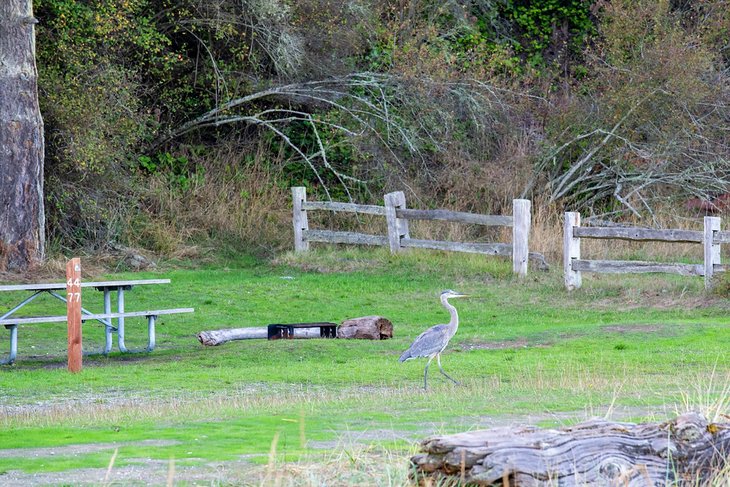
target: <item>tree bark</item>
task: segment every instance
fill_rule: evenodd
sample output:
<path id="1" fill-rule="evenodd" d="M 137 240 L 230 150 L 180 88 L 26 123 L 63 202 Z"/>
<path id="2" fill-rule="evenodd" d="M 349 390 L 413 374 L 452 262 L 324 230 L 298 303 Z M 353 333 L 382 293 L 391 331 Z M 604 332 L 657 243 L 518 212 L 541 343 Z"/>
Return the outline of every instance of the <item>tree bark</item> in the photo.
<path id="1" fill-rule="evenodd" d="M 41 262 L 44 257 L 45 223 L 43 197 L 43 178 L 44 146 L 43 125 L 38 100 L 34 25 L 37 21 L 33 18 L 32 0 L 0 0 L 0 270 L 24 271 Z"/>
<path id="2" fill-rule="evenodd" d="M 421 453 L 411 458 L 411 479 L 419 485 L 450 485 L 543 486 L 553 485 L 568 486 L 601 485 L 642 486 L 720 485 L 715 477 L 728 471 L 727 461 L 730 450 L 730 423 L 713 424 L 697 413 L 686 413 L 667 423 L 632 424 L 595 420 L 556 430 L 546 430 L 533 427 L 499 428 L 429 438 L 421 443 Z"/>

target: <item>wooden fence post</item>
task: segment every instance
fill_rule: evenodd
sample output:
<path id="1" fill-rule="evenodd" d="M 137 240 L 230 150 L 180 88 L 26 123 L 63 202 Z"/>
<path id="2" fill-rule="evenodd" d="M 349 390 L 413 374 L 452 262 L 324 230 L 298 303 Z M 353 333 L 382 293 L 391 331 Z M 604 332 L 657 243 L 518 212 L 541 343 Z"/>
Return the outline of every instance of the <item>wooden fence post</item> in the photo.
<path id="1" fill-rule="evenodd" d="M 68 370 L 71 372 L 79 372 L 82 367 L 82 340 L 81 317 L 81 288 L 80 284 L 81 272 L 80 258 L 74 258 L 68 261 L 66 268 L 67 312 L 68 346 Z"/>
<path id="2" fill-rule="evenodd" d="M 527 276 L 529 253 L 529 235 L 531 227 L 531 204 L 530 200 L 516 199 L 513 202 L 513 272 L 517 274 L 521 277 Z"/>
<path id="3" fill-rule="evenodd" d="M 714 265 L 721 263 L 721 245 L 714 243 L 716 233 L 720 231 L 721 223 L 721 219 L 717 217 L 705 217 L 704 219 L 704 236 L 703 240 L 704 252 L 704 275 L 705 289 L 708 290 L 712 288 L 712 280 L 714 272 Z"/>
<path id="4" fill-rule="evenodd" d="M 306 187 L 292 187 L 293 207 L 294 246 L 295 248 L 295 252 L 309 251 L 309 242 L 305 240 L 303 235 L 304 231 L 308 230 L 308 222 L 307 211 L 303 207 L 304 202 L 306 202 Z"/>
<path id="5" fill-rule="evenodd" d="M 402 238 L 410 238 L 409 231 L 408 220 L 396 217 L 396 208 L 405 209 L 406 205 L 405 194 L 401 191 L 389 193 L 384 196 L 388 238 L 391 253 L 399 253 L 402 249 L 400 242 Z"/>
<path id="6" fill-rule="evenodd" d="M 572 290 L 580 288 L 582 283 L 581 275 L 580 271 L 574 271 L 572 265 L 573 259 L 580 259 L 580 238 L 574 238 L 573 229 L 580 226 L 580 212 L 566 212 L 564 222 L 564 250 L 563 255 L 564 279 L 566 290 Z"/>

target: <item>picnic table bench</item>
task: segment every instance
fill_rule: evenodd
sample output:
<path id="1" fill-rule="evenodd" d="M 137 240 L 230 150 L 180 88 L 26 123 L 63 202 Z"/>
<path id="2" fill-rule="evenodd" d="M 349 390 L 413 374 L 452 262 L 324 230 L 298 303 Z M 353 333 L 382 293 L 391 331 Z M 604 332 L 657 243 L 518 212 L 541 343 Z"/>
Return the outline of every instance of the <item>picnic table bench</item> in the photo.
<path id="1" fill-rule="evenodd" d="M 82 307 L 82 322 L 93 320 L 99 321 L 105 328 L 105 344 L 103 353 L 107 354 L 111 351 L 113 344 L 112 334 L 116 331 L 118 348 L 122 352 L 129 351 L 125 344 L 125 318 L 132 317 L 146 317 L 148 321 L 148 342 L 147 351 L 152 351 L 155 347 L 155 322 L 158 316 L 172 314 L 193 312 L 194 308 L 183 308 L 136 311 L 129 312 L 125 311 L 125 292 L 139 285 L 170 284 L 170 279 L 150 279 L 148 280 L 135 280 L 92 282 L 81 282 L 81 288 L 91 288 L 103 292 L 104 313 L 94 313 Z M 46 293 L 63 302 L 67 302 L 67 298 L 55 291 L 66 290 L 66 283 L 39 283 L 37 284 L 0 285 L 0 292 L 30 292 L 31 294 L 5 313 L 0 316 L 0 324 L 10 331 L 10 351 L 8 359 L 0 362 L 0 364 L 9 364 L 14 362 L 17 354 L 17 325 L 26 324 L 64 322 L 68 319 L 66 315 L 48 316 L 14 317 L 15 313 L 41 295 Z M 111 292 L 117 292 L 117 311 L 112 311 Z M 115 327 L 112 320 L 117 320 Z"/>

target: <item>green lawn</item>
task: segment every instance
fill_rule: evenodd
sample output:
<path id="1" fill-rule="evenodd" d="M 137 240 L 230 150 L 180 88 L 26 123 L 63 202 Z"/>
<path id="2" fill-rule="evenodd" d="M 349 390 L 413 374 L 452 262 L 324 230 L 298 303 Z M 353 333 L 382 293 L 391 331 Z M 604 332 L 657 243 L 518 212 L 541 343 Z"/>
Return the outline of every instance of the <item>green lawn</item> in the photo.
<path id="1" fill-rule="evenodd" d="M 161 317 L 157 330 L 158 348 L 152 353 L 86 355 L 82 373 L 70 375 L 65 369 L 65 324 L 20 326 L 18 363 L 0 368 L 0 477 L 56 472 L 58 484 L 82 469 L 96 468 L 90 482 L 103 483 L 105 472 L 155 464 L 171 478 L 193 483 L 196 470 L 203 481 L 241 483 L 347 484 L 400 485 L 405 481 L 408 456 L 416 450 L 418 440 L 432 434 L 523 422 L 551 426 L 579 421 L 595 415 L 634 420 L 663 418 L 690 408 L 729 413 L 722 399 L 730 368 L 727 300 L 704 293 L 701 279 L 675 276 L 636 276 L 584 275 L 584 288 L 570 294 L 563 290 L 561 270 L 531 274 L 524 282 L 512 277 L 509 264 L 499 259 L 429 252 L 393 257 L 382 251 L 349 250 L 336 252 L 314 251 L 306 259 L 287 255 L 272 264 L 249 258 L 234 259 L 208 267 L 189 269 L 164 265 L 155 273 L 97 276 L 111 279 L 170 277 L 172 285 L 135 288 L 127 297 L 127 310 L 192 306 L 195 314 Z M 308 321 L 335 321 L 377 313 L 393 321 L 395 338 L 384 342 L 328 340 L 238 341 L 206 349 L 194 337 L 201 330 Z M 443 366 L 462 386 L 453 385 L 431 367 L 429 391 L 422 390 L 423 361 L 396 362 L 399 355 L 424 328 L 449 319 L 437 300 L 440 291 L 449 287 L 473 296 L 455 301 L 462 323 L 442 358 Z M 140 320 L 127 320 L 127 346 L 140 349 L 146 345 L 146 324 Z M 84 324 L 84 350 L 100 350 L 104 339 L 101 324 Z M 63 307 L 46 299 L 29 312 L 63 313 Z M 84 307 L 98 309 L 102 294 L 85 290 Z M 22 295 L 0 294 L 2 310 Z"/>

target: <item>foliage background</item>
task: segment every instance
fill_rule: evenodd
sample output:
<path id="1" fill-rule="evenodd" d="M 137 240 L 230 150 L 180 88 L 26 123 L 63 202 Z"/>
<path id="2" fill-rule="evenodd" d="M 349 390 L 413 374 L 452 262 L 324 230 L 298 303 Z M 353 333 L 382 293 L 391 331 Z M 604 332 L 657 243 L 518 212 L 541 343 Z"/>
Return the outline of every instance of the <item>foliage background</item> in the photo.
<path id="1" fill-rule="evenodd" d="M 288 245 L 289 186 L 306 185 L 314 196 L 377 202 L 385 191 L 405 189 L 415 205 L 497 213 L 515 197 L 525 196 L 556 210 L 567 207 L 610 219 L 634 218 L 657 224 L 657 208 L 683 208 L 688 197 L 713 197 L 728 190 L 730 98 L 730 6 L 726 0 L 595 0 L 462 0 L 336 1 L 322 0 L 36 0 L 39 89 L 47 131 L 46 186 L 48 232 L 52 248 L 97 251 L 130 246 L 172 256 L 190 243 L 247 245 L 264 253 Z M 245 96 L 252 100 L 216 115 L 238 117 L 238 122 L 194 125 L 194 130 L 179 130 L 208 112 Z M 298 86 L 297 95 L 255 95 L 284 86 Z M 332 92 L 312 91 L 312 82 L 331 81 Z"/>

